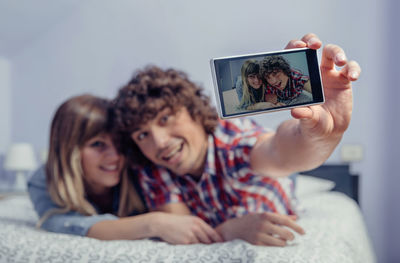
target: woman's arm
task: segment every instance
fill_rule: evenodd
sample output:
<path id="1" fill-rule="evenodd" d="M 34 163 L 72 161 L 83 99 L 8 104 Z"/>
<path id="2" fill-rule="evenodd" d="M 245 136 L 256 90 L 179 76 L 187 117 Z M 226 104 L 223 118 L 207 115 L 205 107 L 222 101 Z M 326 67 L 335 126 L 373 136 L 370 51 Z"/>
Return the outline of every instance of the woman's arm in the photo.
<path id="1" fill-rule="evenodd" d="M 42 229 L 53 232 L 84 236 L 105 240 L 126 239 L 139 239 L 153 237 L 158 237 L 169 243 L 177 244 L 202 243 L 220 242 L 222 239 L 219 234 L 201 219 L 190 215 L 190 211 L 186 206 L 170 204 L 164 208 L 168 211 L 178 213 L 182 215 L 175 215 L 162 212 L 153 212 L 145 214 L 123 218 L 119 218 L 111 214 L 103 214 L 90 216 L 86 216 L 74 211 L 63 213 L 53 213 L 44 219 L 41 225 Z M 41 218 L 49 212 L 55 209 L 60 209 L 51 199 L 46 187 L 46 181 L 43 166 L 30 179 L 28 185 L 28 189 L 30 197 L 36 211 Z"/>
<path id="2" fill-rule="evenodd" d="M 215 242 L 222 242 L 222 239 L 217 232 L 202 220 L 197 217 L 189 215 L 179 215 L 160 212 L 151 212 L 145 214 L 112 220 L 107 220 L 96 223 L 88 231 L 87 236 L 90 237 L 105 240 L 122 239 L 126 239 L 130 240 L 157 237 L 171 244 L 185 244 L 202 243 L 209 244 Z"/>

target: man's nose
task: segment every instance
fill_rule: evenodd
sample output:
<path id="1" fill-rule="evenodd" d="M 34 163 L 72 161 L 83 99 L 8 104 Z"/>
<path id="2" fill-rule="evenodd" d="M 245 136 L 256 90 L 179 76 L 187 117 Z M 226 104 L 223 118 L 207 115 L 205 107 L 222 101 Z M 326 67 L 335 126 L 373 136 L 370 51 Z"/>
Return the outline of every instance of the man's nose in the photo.
<path id="1" fill-rule="evenodd" d="M 152 129 L 152 135 L 155 146 L 159 149 L 165 148 L 168 144 L 168 139 L 169 137 L 167 132 L 165 128 L 161 127 L 156 127 Z"/>

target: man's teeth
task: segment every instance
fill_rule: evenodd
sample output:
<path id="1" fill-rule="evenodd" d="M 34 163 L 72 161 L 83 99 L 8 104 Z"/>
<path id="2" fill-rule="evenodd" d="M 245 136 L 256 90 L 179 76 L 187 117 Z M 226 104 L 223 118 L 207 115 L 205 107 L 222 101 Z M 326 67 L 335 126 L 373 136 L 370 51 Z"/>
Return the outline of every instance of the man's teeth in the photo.
<path id="1" fill-rule="evenodd" d="M 174 147 L 176 148 L 173 148 L 171 152 L 166 156 L 163 158 L 167 160 L 169 159 L 179 151 L 181 147 L 181 144 L 178 145 Z"/>

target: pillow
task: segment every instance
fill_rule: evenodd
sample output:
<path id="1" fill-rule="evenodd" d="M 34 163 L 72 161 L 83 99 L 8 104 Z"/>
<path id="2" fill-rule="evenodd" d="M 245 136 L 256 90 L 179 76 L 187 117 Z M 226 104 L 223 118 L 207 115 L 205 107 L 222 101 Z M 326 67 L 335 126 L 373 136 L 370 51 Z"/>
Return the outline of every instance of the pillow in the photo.
<path id="1" fill-rule="evenodd" d="M 301 198 L 305 196 L 308 196 L 316 193 L 325 192 L 332 190 L 335 186 L 335 182 L 325 179 L 304 175 L 297 175 L 296 177 L 295 190 L 295 194 L 297 198 Z"/>

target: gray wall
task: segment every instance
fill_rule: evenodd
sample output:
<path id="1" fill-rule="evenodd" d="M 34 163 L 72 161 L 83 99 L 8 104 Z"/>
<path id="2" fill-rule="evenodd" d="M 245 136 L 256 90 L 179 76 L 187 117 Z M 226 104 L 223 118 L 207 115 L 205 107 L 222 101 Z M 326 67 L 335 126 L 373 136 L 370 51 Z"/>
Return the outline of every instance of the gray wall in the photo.
<path id="1" fill-rule="evenodd" d="M 5 153 L 9 144 L 11 137 L 11 125 L 12 127 L 11 118 L 11 66 L 8 60 L 4 58 L 2 58 L 0 53 L 0 111 L 1 115 L 0 122 L 0 155 Z"/>
<path id="2" fill-rule="evenodd" d="M 385 31 L 388 37 L 383 39 L 384 47 L 376 52 L 385 57 L 385 63 L 382 67 L 388 72 L 381 76 L 376 77 L 386 79 L 383 100 L 386 104 L 385 113 L 382 117 L 385 121 L 384 130 L 380 136 L 386 139 L 384 145 L 385 151 L 384 156 L 386 158 L 380 174 L 383 178 L 381 183 L 385 186 L 387 194 L 381 205 L 385 207 L 385 223 L 384 221 L 385 230 L 384 234 L 387 241 L 387 246 L 385 250 L 387 257 L 387 262 L 400 262 L 399 244 L 395 239 L 400 236 L 400 229 L 399 225 L 400 219 L 400 207 L 399 203 L 400 197 L 400 164 L 399 160 L 400 154 L 400 142 L 399 138 L 400 132 L 400 106 L 399 102 L 400 94 L 400 85 L 399 83 L 400 69 L 399 63 L 400 59 L 400 32 L 398 26 L 400 23 L 399 13 L 400 7 L 400 2 L 396 0 L 390 0 L 387 11 L 387 27 Z"/>
<path id="3" fill-rule="evenodd" d="M 365 150 L 365 159 L 352 165 L 353 170 L 361 174 L 361 203 L 368 229 L 380 262 L 390 262 L 399 257 L 399 252 L 392 243 L 393 231 L 399 232 L 398 221 L 398 206 L 390 192 L 399 184 L 398 172 L 398 145 L 392 145 L 398 133 L 398 102 L 388 94 L 398 91 L 394 77 L 399 74 L 389 67 L 398 69 L 397 60 L 391 60 L 384 47 L 393 40 L 399 38 L 392 33 L 398 32 L 397 2 L 393 0 L 379 1 L 375 0 L 357 1 L 293 1 L 289 8 L 287 2 L 253 1 L 177 1 L 142 1 L 120 0 L 116 1 L 87 1 L 71 16 L 52 30 L 35 39 L 21 52 L 10 58 L 12 66 L 11 78 L 12 88 L 1 88 L 0 92 L 11 92 L 11 106 L 6 108 L 6 114 L 12 120 L 11 141 L 27 141 L 33 143 L 38 151 L 47 147 L 49 123 L 56 107 L 69 96 L 86 92 L 111 97 L 115 95 L 118 88 L 128 80 L 134 70 L 148 64 L 174 67 L 187 71 L 192 79 L 202 84 L 214 100 L 209 62 L 209 58 L 282 49 L 290 39 L 301 37 L 306 32 L 316 32 L 324 43 L 335 43 L 344 47 L 349 57 L 358 61 L 363 68 L 362 78 L 354 84 L 354 108 L 352 122 L 340 145 L 328 162 L 340 162 L 339 150 L 342 144 L 361 144 Z M 289 111 L 256 116 L 256 120 L 269 127 L 276 127 L 281 121 L 290 117 Z M 1 129 L 1 136 L 8 133 L 9 129 Z"/>

